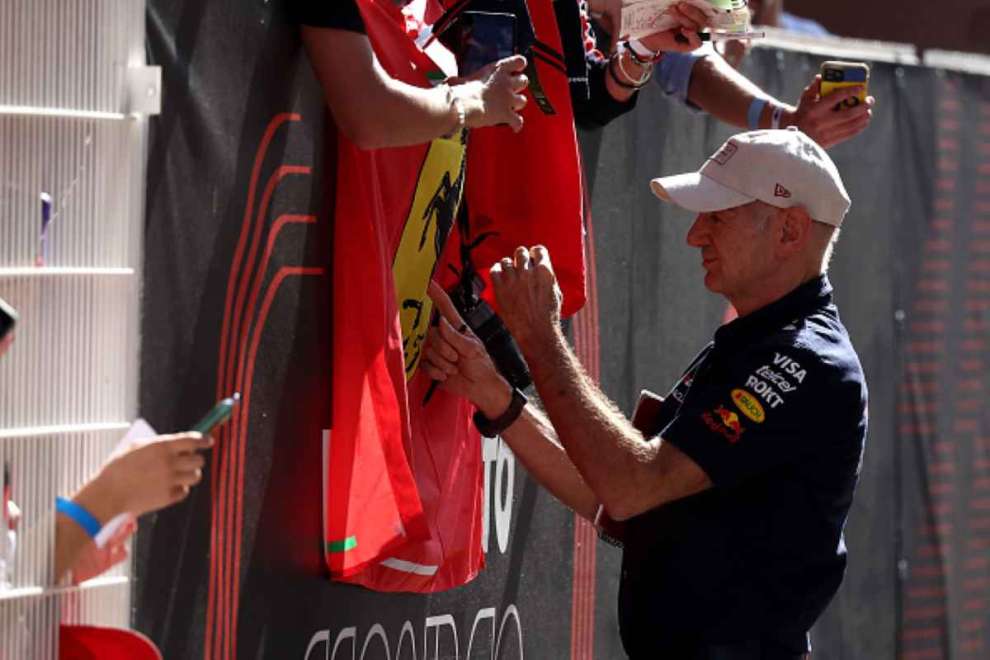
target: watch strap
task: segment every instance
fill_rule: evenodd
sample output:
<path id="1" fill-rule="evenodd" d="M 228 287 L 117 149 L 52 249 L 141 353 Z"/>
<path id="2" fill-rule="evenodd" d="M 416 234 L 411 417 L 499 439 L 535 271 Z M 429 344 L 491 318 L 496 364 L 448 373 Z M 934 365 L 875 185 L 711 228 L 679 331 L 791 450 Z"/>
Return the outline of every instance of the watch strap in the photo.
<path id="1" fill-rule="evenodd" d="M 494 420 L 489 419 L 479 410 L 474 413 L 473 420 L 476 427 L 484 437 L 494 437 L 498 435 L 514 423 L 522 412 L 529 400 L 524 393 L 517 388 L 513 388 L 511 401 L 507 410 Z"/>

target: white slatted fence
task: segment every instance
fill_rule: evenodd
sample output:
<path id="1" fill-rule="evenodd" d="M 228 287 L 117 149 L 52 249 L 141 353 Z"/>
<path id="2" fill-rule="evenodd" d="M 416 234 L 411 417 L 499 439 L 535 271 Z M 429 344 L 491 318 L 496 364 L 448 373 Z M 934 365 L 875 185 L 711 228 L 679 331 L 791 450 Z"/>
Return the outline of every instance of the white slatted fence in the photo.
<path id="1" fill-rule="evenodd" d="M 10 588 L 0 590 L 0 658 L 56 658 L 58 622 L 127 626 L 130 618 L 130 566 L 126 563 L 77 588 L 52 585 L 54 554 L 54 496 L 70 494 L 97 471 L 137 413 L 138 320 L 147 115 L 156 112 L 160 83 L 159 73 L 144 66 L 144 0 L 0 0 L 0 295 L 21 313 L 13 348 L 0 361 L 0 463 L 11 466 L 14 499 L 22 509 L 16 560 L 9 574 Z M 41 240 L 42 192 L 51 198 L 51 218 L 43 245 Z"/>

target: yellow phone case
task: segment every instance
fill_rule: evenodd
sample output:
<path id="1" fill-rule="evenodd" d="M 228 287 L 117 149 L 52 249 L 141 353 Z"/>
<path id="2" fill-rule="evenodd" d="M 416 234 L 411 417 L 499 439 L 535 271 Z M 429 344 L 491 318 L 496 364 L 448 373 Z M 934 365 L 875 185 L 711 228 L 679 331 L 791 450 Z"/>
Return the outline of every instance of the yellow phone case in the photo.
<path id="1" fill-rule="evenodd" d="M 821 66 L 821 96 L 824 97 L 842 89 L 855 86 L 863 86 L 862 92 L 836 106 L 837 111 L 841 107 L 851 108 L 861 104 L 865 104 L 868 93 L 868 89 L 870 70 L 867 64 L 860 62 L 826 61 Z"/>

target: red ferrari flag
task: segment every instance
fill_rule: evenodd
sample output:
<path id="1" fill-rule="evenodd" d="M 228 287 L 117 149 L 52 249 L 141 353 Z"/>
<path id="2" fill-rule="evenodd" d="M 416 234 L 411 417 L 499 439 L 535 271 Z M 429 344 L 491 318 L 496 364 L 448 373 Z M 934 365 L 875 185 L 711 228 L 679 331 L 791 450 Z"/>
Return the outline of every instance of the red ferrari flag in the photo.
<path id="1" fill-rule="evenodd" d="M 381 590 L 430 591 L 458 586 L 473 577 L 484 563 L 480 549 L 481 465 L 479 436 L 470 423 L 471 407 L 465 400 L 438 392 L 427 408 L 422 404 L 429 381 L 418 373 L 419 356 L 433 310 L 426 291 L 457 212 L 463 187 L 465 148 L 462 136 L 413 147 L 363 151 L 339 136 L 334 242 L 333 426 L 325 451 L 325 555 L 333 578 Z M 395 79 L 425 88 L 445 77 L 407 35 L 403 15 L 390 0 L 358 0 L 367 32 L 381 66 Z"/>
<path id="2" fill-rule="evenodd" d="M 471 263 L 487 284 L 483 297 L 494 306 L 488 273 L 491 266 L 514 251 L 517 246 L 547 245 L 563 295 L 563 316 L 570 317 L 585 304 L 585 270 L 583 237 L 584 197 L 580 160 L 565 58 L 552 0 L 530 0 L 511 3 L 524 15 L 516 15 L 517 46 L 530 62 L 526 72 L 531 82 L 524 114 L 524 129 L 517 134 L 506 128 L 471 132 L 468 148 L 468 168 L 465 194 L 468 217 L 467 231 L 460 227 L 460 240 L 469 247 Z M 473 9 L 471 1 L 442 0 L 449 12 L 438 22 L 452 21 L 455 14 Z M 451 240 L 445 260 L 457 265 L 459 247 Z"/>
<path id="3" fill-rule="evenodd" d="M 443 260 L 458 268 L 468 245 L 473 266 L 487 278 L 488 267 L 519 245 L 546 244 L 554 255 L 568 315 L 583 306 L 584 292 L 581 179 L 567 77 L 561 64 L 560 42 L 551 0 L 535 0 L 529 9 L 536 47 L 528 50 L 540 85 L 524 113 L 526 128 L 517 135 L 505 126 L 471 132 L 465 165 L 465 141 L 440 139 L 418 147 L 361 151 L 340 135 L 334 243 L 333 429 L 326 448 L 325 509 L 326 558 L 334 578 L 378 590 L 430 592 L 460 586 L 475 576 L 485 563 L 481 545 L 483 482 L 480 439 L 470 420 L 473 409 L 466 400 L 439 391 L 425 404 L 429 381 L 417 368 L 432 309 L 426 291 L 446 242 L 451 244 Z M 369 38 L 384 70 L 395 79 L 425 88 L 444 76 L 414 42 L 406 20 L 391 0 L 358 0 Z M 469 210 L 458 240 L 448 241 L 465 187 Z M 440 15 L 433 5 L 426 15 Z"/>

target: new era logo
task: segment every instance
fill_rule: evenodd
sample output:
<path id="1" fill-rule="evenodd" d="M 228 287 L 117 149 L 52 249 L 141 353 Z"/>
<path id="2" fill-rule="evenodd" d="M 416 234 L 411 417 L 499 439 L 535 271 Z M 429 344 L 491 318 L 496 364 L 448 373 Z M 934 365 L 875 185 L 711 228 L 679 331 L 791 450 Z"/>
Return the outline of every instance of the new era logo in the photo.
<path id="1" fill-rule="evenodd" d="M 738 148 L 736 144 L 730 142 L 725 144 L 723 148 L 711 159 L 719 165 L 725 166 L 730 159 L 735 155 L 738 150 Z"/>
<path id="2" fill-rule="evenodd" d="M 776 197 L 789 198 L 792 196 L 790 191 L 785 188 L 781 184 L 777 183 L 775 187 L 774 196 Z"/>

